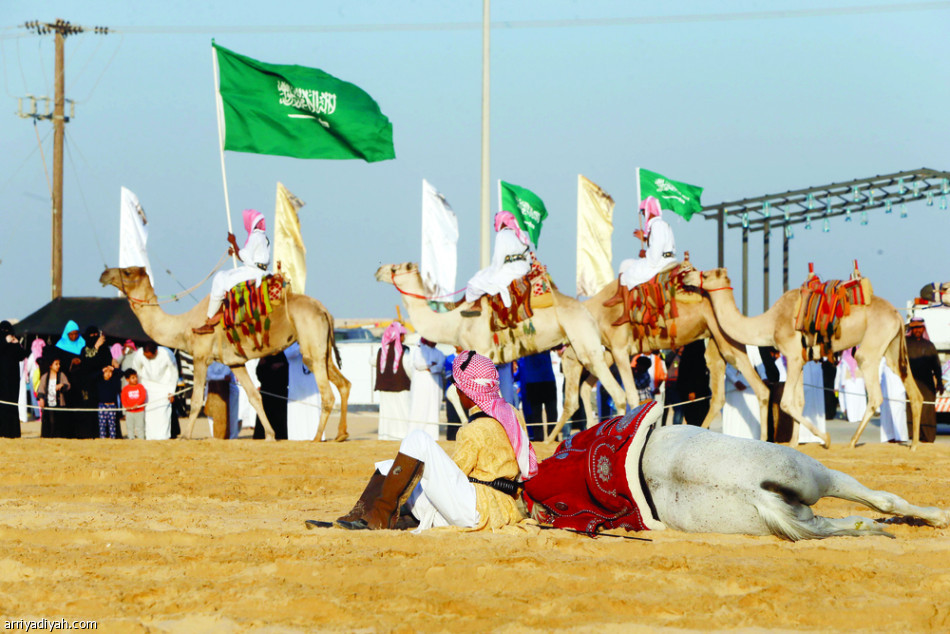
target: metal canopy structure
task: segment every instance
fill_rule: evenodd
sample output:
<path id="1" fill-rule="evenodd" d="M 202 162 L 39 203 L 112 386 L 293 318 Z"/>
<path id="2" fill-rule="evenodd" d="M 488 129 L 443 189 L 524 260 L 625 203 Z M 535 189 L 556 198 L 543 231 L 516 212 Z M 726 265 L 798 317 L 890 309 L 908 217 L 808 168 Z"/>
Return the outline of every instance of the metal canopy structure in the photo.
<path id="1" fill-rule="evenodd" d="M 701 213 L 705 219 L 716 219 L 718 226 L 718 267 L 724 267 L 724 247 L 725 229 L 742 228 L 743 291 L 742 310 L 748 315 L 748 242 L 750 233 L 761 231 L 763 235 L 763 310 L 769 309 L 769 245 L 771 230 L 782 229 L 783 241 L 783 292 L 788 290 L 788 262 L 789 240 L 793 237 L 792 226 L 804 223 L 809 230 L 813 222 L 823 223 L 823 230 L 827 231 L 829 218 L 845 216 L 847 220 L 858 214 L 861 224 L 867 224 L 867 211 L 881 208 L 886 213 L 891 213 L 895 207 L 900 207 L 902 216 L 906 214 L 903 206 L 910 202 L 926 200 L 928 205 L 933 205 L 936 197 L 940 196 L 940 209 L 947 209 L 950 192 L 950 172 L 922 168 L 913 170 L 790 191 L 704 206 Z"/>

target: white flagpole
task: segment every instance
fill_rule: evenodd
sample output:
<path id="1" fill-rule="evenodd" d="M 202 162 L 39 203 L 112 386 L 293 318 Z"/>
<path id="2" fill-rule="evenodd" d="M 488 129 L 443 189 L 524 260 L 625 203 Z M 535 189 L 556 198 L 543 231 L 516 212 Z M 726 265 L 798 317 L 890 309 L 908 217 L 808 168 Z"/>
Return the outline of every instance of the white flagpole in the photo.
<path id="1" fill-rule="evenodd" d="M 217 58 L 217 50 L 212 46 L 215 92 L 218 126 L 220 159 L 222 172 L 224 195 L 228 228 L 228 233 L 233 233 L 230 211 L 228 191 L 224 155 L 224 147 L 225 123 L 223 113 L 223 106 L 220 93 L 219 72 Z M 232 264 L 236 269 L 237 263 L 236 256 L 232 254 Z"/>
<path id="2" fill-rule="evenodd" d="M 482 42 L 483 46 L 482 93 L 481 150 L 481 207 L 480 222 L 481 228 L 480 261 L 482 269 L 487 267 L 491 260 L 491 219 L 489 198 L 490 194 L 490 64 L 490 0 L 483 0 Z"/>

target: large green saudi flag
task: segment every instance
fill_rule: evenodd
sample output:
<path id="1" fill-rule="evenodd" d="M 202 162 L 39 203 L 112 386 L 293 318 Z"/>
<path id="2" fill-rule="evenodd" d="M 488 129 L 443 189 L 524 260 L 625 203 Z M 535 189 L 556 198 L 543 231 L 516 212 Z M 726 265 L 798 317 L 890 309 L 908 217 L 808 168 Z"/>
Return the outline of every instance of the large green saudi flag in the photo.
<path id="1" fill-rule="evenodd" d="M 704 188 L 668 179 L 663 175 L 638 167 L 640 192 L 640 201 L 644 200 L 649 196 L 653 196 L 659 200 L 662 209 L 669 210 L 683 217 L 688 221 L 694 213 L 700 212 L 702 208 L 700 199 Z"/>
<path id="2" fill-rule="evenodd" d="M 218 116 L 225 150 L 306 158 L 343 159 L 360 158 L 372 162 L 395 158 L 392 136 L 392 125 L 372 97 L 355 85 L 336 78 L 318 69 L 294 65 L 267 64 L 239 54 L 213 43 L 219 80 Z"/>
<path id="3" fill-rule="evenodd" d="M 525 188 L 502 181 L 500 181 L 501 201 L 501 210 L 511 212 L 520 226 L 528 235 L 532 243 L 537 246 L 542 223 L 548 214 L 543 202 L 537 195 Z"/>

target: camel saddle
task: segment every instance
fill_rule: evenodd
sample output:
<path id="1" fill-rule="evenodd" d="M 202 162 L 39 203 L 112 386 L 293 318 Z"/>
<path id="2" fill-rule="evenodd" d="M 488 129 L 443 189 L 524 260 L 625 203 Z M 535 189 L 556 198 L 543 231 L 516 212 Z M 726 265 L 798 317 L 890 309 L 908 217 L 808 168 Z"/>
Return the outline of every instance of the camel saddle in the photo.
<path id="1" fill-rule="evenodd" d="M 531 264 L 528 274 L 511 282 L 508 287 L 511 300 L 511 306 L 506 308 L 500 294 L 487 297 L 487 302 L 491 311 L 490 326 L 492 332 L 497 332 L 508 329 L 513 329 L 533 316 L 534 310 L 551 307 L 553 303 L 552 289 L 557 289 L 547 271 L 546 266 L 542 265 L 531 252 Z"/>
<path id="2" fill-rule="evenodd" d="M 582 531 L 592 536 L 602 529 L 624 528 L 629 531 L 647 530 L 657 523 L 656 513 L 642 474 L 634 483 L 627 480 L 627 454 L 634 450 L 638 465 L 642 459 L 642 452 L 649 435 L 661 417 L 654 416 L 652 423 L 643 424 L 650 410 L 657 406 L 656 401 L 648 401 L 625 416 L 609 419 L 562 442 L 553 455 L 540 463 L 537 475 L 525 482 L 523 498 L 530 515 L 542 524 Z"/>
<path id="3" fill-rule="evenodd" d="M 803 334 L 806 339 L 806 348 L 821 346 L 821 356 L 825 356 L 831 347 L 832 340 L 840 336 L 840 319 L 850 314 L 852 305 L 865 306 L 870 304 L 873 292 L 870 280 L 860 277 L 845 281 L 832 279 L 823 283 L 817 275 L 812 275 L 801 287 L 796 309 L 795 329 Z"/>
<path id="4" fill-rule="evenodd" d="M 262 278 L 260 286 L 252 280 L 239 283 L 228 291 L 223 302 L 223 326 L 229 342 L 233 345 L 241 356 L 247 357 L 241 342 L 249 340 L 253 343 L 253 349 L 258 352 L 269 345 L 269 332 L 271 325 L 271 313 L 286 300 L 286 280 L 282 274 L 276 273 Z"/>
<path id="5" fill-rule="evenodd" d="M 678 302 L 689 303 L 701 301 L 699 294 L 684 291 L 682 279 L 693 267 L 687 263 L 679 263 L 659 273 L 648 281 L 629 290 L 617 277 L 617 293 L 604 303 L 605 308 L 619 304 L 623 306 L 622 316 L 611 324 L 618 327 L 630 323 L 634 339 L 638 341 L 642 350 L 644 340 L 654 340 L 659 337 L 668 337 L 674 341 L 676 336 L 676 324 L 675 320 L 678 316 Z"/>

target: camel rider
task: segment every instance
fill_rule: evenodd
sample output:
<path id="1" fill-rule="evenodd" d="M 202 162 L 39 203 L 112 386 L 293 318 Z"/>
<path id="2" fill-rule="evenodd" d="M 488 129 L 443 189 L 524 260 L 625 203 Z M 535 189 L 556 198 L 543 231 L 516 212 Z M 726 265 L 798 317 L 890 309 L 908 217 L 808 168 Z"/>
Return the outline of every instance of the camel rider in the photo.
<path id="1" fill-rule="evenodd" d="M 454 359 L 452 371 L 462 405 L 469 411 L 469 424 L 458 430 L 454 455 L 451 459 L 430 436 L 419 430 L 411 432 L 401 443 L 395 459 L 377 464 L 378 469 L 351 512 L 337 520 L 338 524 L 349 529 L 388 529 L 413 526 L 418 522 L 420 528 L 454 526 L 476 530 L 493 530 L 525 519 L 516 498 L 522 481 L 534 476 L 538 469 L 536 456 L 525 431 L 518 422 L 514 408 L 501 397 L 497 370 L 489 359 L 472 351 L 461 351 Z"/>
<path id="2" fill-rule="evenodd" d="M 673 233 L 670 225 L 663 220 L 659 202 L 654 196 L 650 196 L 642 202 L 640 209 L 644 222 L 645 230 L 637 229 L 633 235 L 642 242 L 646 239 L 646 248 L 640 252 L 640 258 L 623 260 L 620 265 L 620 282 L 629 289 L 648 281 L 660 272 L 676 262 L 676 251 Z"/>
<path id="3" fill-rule="evenodd" d="M 530 267 L 530 238 L 519 226 L 513 214 L 507 211 L 502 211 L 495 215 L 494 223 L 496 234 L 491 263 L 488 267 L 480 270 L 469 281 L 466 290 L 465 301 L 473 303 L 472 309 L 461 312 L 464 316 L 480 316 L 479 298 L 483 295 L 500 295 L 505 307 L 511 307 L 511 299 L 508 287 L 511 282 L 528 274 Z"/>
<path id="4" fill-rule="evenodd" d="M 211 334 L 214 330 L 214 326 L 221 318 L 220 308 L 227 292 L 236 285 L 242 282 L 252 280 L 259 284 L 270 263 L 270 244 L 265 232 L 265 220 L 262 214 L 252 209 L 245 209 L 243 213 L 244 226 L 249 234 L 243 248 L 237 246 L 235 235 L 228 233 L 229 255 L 237 255 L 242 265 L 229 270 L 221 270 L 213 277 L 206 322 L 201 326 L 192 330 L 197 334 Z"/>

